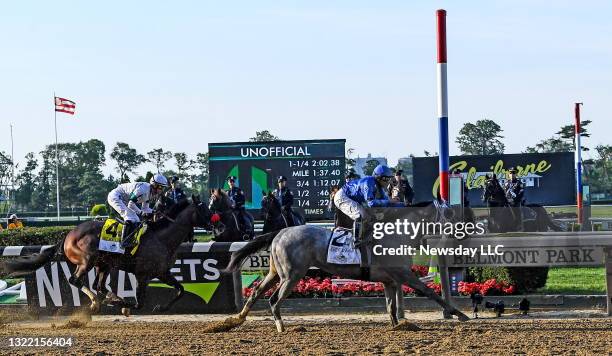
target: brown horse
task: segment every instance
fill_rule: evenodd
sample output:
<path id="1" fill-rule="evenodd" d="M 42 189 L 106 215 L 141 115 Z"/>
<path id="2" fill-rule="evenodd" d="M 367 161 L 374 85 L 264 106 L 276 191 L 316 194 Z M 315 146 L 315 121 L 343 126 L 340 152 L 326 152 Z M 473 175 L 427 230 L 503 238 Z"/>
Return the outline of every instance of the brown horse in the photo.
<path id="1" fill-rule="evenodd" d="M 184 289 L 168 269 L 174 264 L 176 251 L 185 238 L 196 226 L 209 227 L 211 214 L 207 207 L 196 197 L 192 195 L 192 203 L 186 200 L 171 207 L 163 220 L 149 224 L 138 249 L 134 256 L 130 256 L 104 252 L 98 250 L 100 232 L 104 223 L 97 221 L 89 221 L 79 225 L 68 233 L 64 239 L 54 246 L 36 254 L 2 262 L 0 266 L 1 271 L 13 276 L 30 274 L 53 259 L 56 254 L 63 252 L 67 260 L 77 267 L 68 281 L 87 295 L 91 301 L 91 310 L 97 313 L 102 303 L 117 303 L 123 307 L 122 313 L 127 316 L 131 307 L 138 309 L 144 307 L 146 287 L 151 279 L 157 278 L 162 282 L 175 288 L 178 294 L 165 306 L 156 305 L 155 310 L 166 311 L 183 295 Z M 119 268 L 134 273 L 137 279 L 136 304 L 127 303 L 111 292 L 105 297 L 104 281 L 107 274 L 114 268 Z M 97 270 L 95 283 L 98 294 L 94 294 L 83 282 L 83 276 L 94 266 Z"/>

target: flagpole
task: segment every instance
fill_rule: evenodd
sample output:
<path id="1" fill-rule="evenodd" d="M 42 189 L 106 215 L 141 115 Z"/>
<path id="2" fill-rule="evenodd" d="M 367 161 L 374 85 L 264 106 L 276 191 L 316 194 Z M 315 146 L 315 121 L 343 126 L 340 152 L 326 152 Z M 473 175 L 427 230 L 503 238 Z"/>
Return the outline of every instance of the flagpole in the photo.
<path id="1" fill-rule="evenodd" d="M 60 208 L 59 185 L 59 154 L 58 145 L 57 122 L 57 113 L 55 105 L 56 99 L 55 93 L 53 95 L 54 111 L 54 115 L 55 137 L 56 160 L 56 197 L 57 217 L 57 221 L 61 220 L 60 219 Z"/>
<path id="2" fill-rule="evenodd" d="M 11 202 L 11 206 L 15 205 L 15 166 L 14 151 L 13 130 L 13 126 L 11 122 L 10 126 L 11 148 L 11 159 L 12 163 L 11 168 L 11 191 L 13 195 L 13 199 L 11 201 L 11 197 L 9 193 L 9 199 Z"/>

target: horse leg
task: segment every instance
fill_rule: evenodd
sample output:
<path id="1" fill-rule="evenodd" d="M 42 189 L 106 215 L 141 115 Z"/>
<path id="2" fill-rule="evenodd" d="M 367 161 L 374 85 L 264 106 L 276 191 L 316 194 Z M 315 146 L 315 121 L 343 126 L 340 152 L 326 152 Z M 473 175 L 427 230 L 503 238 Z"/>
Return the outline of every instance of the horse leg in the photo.
<path id="1" fill-rule="evenodd" d="M 437 294 L 433 290 L 429 288 L 415 275 L 411 273 L 406 282 L 410 287 L 420 292 L 428 298 L 433 300 L 441 306 L 446 313 L 457 316 L 460 321 L 468 321 L 469 317 L 448 303 Z"/>
<path id="2" fill-rule="evenodd" d="M 79 264 L 73 274 L 69 279 L 69 283 L 73 285 L 79 289 L 88 296 L 91 302 L 90 309 L 94 310 L 99 307 L 98 303 L 96 299 L 96 295 L 89 289 L 89 287 L 84 284 L 82 278 L 91 267 L 89 264 L 89 260 L 85 259 L 83 264 Z"/>
<path id="3" fill-rule="evenodd" d="M 246 302 L 238 316 L 239 320 L 245 320 L 252 307 L 258 299 L 260 299 L 265 293 L 268 290 L 278 281 L 278 275 L 271 264 L 270 270 L 262 282 L 255 289 L 249 297 Z"/>
<path id="4" fill-rule="evenodd" d="M 405 318 L 404 301 L 404 297 L 402 287 L 401 283 L 400 285 L 399 283 L 396 289 L 396 296 L 395 294 L 397 308 L 396 306 L 396 316 L 398 321 L 406 319 Z"/>
<path id="5" fill-rule="evenodd" d="M 280 310 L 280 302 L 284 299 L 290 295 L 293 289 L 298 283 L 305 273 L 303 274 L 295 274 L 287 279 L 283 279 L 281 276 L 280 286 L 271 297 L 269 301 L 277 330 L 279 332 L 284 332 L 285 328 L 281 317 Z"/>
<path id="6" fill-rule="evenodd" d="M 92 302 L 90 307 L 92 313 L 98 313 L 102 304 L 104 303 L 105 295 L 106 297 L 106 292 L 104 288 L 104 283 L 107 271 L 105 266 L 96 266 L 96 273 L 93 285 L 96 286 L 96 293 L 95 302 Z"/>
<path id="7" fill-rule="evenodd" d="M 159 277 L 159 280 L 164 283 L 175 288 L 177 292 L 175 296 L 166 304 L 162 306 L 158 304 L 154 307 L 153 311 L 165 312 L 177 301 L 183 296 L 184 292 L 184 288 L 171 273 L 168 270 L 163 276 Z"/>
<path id="8" fill-rule="evenodd" d="M 137 281 L 136 294 L 136 303 L 134 304 L 127 302 L 122 299 L 119 299 L 122 307 L 121 312 L 125 317 L 129 317 L 131 313 L 130 309 L 133 308 L 136 310 L 139 310 L 143 308 L 146 296 L 146 290 L 148 286 L 148 282 L 150 279 L 148 275 L 141 275 L 137 274 L 136 277 Z"/>
<path id="9" fill-rule="evenodd" d="M 386 309 L 389 314 L 391 321 L 392 326 L 396 326 L 398 324 L 397 315 L 397 302 L 396 298 L 397 292 L 397 285 L 393 282 L 388 283 L 384 283 L 384 290 L 386 301 Z"/>
<path id="10" fill-rule="evenodd" d="M 148 286 L 148 282 L 149 280 L 148 276 L 137 276 L 136 303 L 134 309 L 138 310 L 143 308 L 144 307 L 146 296 L 146 290 Z"/>

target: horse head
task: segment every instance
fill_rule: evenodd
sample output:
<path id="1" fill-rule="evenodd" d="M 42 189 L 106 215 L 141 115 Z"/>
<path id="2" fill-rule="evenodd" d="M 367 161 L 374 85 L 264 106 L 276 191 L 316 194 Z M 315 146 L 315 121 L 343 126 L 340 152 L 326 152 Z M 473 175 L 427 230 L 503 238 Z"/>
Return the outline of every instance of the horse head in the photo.
<path id="1" fill-rule="evenodd" d="M 267 192 L 269 193 L 262 192 L 263 194 L 261 205 L 261 210 L 262 214 L 266 220 L 273 218 L 280 215 L 281 208 L 279 202 L 271 191 Z"/>
<path id="2" fill-rule="evenodd" d="M 489 203 L 493 201 L 505 204 L 507 201 L 504 190 L 501 185 L 500 181 L 498 180 L 497 175 L 493 173 L 494 174 L 487 174 L 486 176 L 483 196 L 481 201 Z"/>
<path id="3" fill-rule="evenodd" d="M 209 202 L 208 209 L 215 212 L 223 213 L 231 209 L 231 204 L 228 194 L 220 188 L 215 188 L 210 190 L 210 197 Z"/>
<path id="4" fill-rule="evenodd" d="M 191 202 L 191 206 L 193 211 L 191 217 L 192 225 L 195 227 L 200 227 L 207 228 L 212 225 L 211 219 L 213 214 L 206 204 L 200 200 L 199 196 L 193 195 L 192 193 Z"/>

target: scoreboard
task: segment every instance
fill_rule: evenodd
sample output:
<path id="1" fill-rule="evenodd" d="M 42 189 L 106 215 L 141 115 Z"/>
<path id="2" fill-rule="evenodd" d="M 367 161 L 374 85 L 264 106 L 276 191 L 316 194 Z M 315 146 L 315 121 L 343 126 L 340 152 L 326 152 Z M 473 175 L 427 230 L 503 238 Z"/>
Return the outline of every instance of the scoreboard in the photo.
<path id="1" fill-rule="evenodd" d="M 277 178 L 281 175 L 286 176 L 288 180 L 287 184 L 294 196 L 293 209 L 309 219 L 331 218 L 327 209 L 329 201 L 329 187 L 343 184 L 345 172 L 345 139 L 334 139 L 332 140 L 312 140 L 222 143 L 209 143 L 209 187 L 228 189 L 227 177 L 235 175 L 238 179 L 238 185 L 246 194 L 246 207 L 256 218 L 260 218 L 261 201 L 265 193 L 274 190 L 277 186 Z"/>

